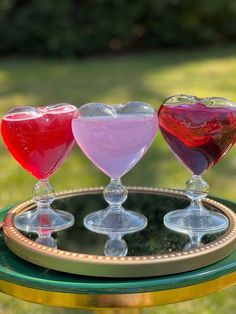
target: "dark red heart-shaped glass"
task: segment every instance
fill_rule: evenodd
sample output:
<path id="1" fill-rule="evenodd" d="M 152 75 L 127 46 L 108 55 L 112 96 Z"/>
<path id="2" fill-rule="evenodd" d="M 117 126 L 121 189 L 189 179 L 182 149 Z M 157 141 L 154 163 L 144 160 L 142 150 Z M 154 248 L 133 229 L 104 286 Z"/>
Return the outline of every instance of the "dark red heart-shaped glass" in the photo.
<path id="1" fill-rule="evenodd" d="M 18 107 L 12 110 L 2 118 L 1 130 L 3 139 L 10 152 L 17 161 L 29 172 L 38 179 L 45 179 L 55 172 L 65 159 L 74 145 L 74 139 L 71 128 L 72 117 L 77 107 L 67 104 L 60 104 L 58 105 L 43 107 Z"/>
<path id="2" fill-rule="evenodd" d="M 160 129 L 166 141 L 172 150 L 180 159 L 194 174 L 198 175 L 210 168 L 218 162 L 234 144 L 236 137 L 236 107 L 224 99 L 218 98 L 210 98 L 200 99 L 190 96 L 186 96 L 181 95 L 167 99 L 164 104 L 160 107 L 158 114 L 159 118 Z"/>

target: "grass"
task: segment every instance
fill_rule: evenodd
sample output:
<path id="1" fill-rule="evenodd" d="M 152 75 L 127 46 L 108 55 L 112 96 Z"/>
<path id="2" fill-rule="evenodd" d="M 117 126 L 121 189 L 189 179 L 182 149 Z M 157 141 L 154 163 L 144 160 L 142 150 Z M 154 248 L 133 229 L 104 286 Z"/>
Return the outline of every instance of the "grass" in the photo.
<path id="1" fill-rule="evenodd" d="M 72 60 L 66 61 L 54 60 L 0 59 L 0 115 L 14 107 L 20 105 L 30 105 L 37 106 L 62 102 L 69 102 L 78 106 L 87 102 L 93 101 L 111 103 L 118 103 L 136 100 L 148 102 L 156 109 L 167 96 L 181 93 L 197 95 L 201 97 L 208 96 L 223 96 L 236 102 L 236 46 L 195 51 L 181 51 L 155 52 L 121 57 L 99 58 L 93 58 L 82 60 Z M 164 142 L 160 134 L 158 134 L 150 150 L 140 162 L 124 177 L 123 182 L 128 185 L 184 188 L 186 180 L 190 177 L 190 173 L 175 159 Z M 109 180 L 84 157 L 76 146 L 69 157 L 59 171 L 52 177 L 51 181 L 57 191 L 74 188 L 105 185 Z M 31 197 L 31 190 L 36 180 L 23 170 L 11 157 L 1 141 L 0 146 L 0 161 L 1 165 L 0 178 L 1 191 L 0 196 L 0 206 L 3 207 L 10 203 L 21 201 Z M 220 313 L 234 313 L 236 306 L 235 296 L 236 288 L 230 288 L 225 291 L 198 300 L 190 301 L 179 304 L 160 307 L 157 313 L 168 314 L 183 312 L 207 314 Z M 235 191 L 236 171 L 236 151 L 234 147 L 221 162 L 204 175 L 205 179 L 209 184 L 211 194 L 230 199 L 236 201 Z M 78 313 L 77 310 L 54 309 L 17 300 L 7 296 L 0 295 L 0 314 L 5 313 L 13 314 L 18 313 Z M 156 310 L 144 310 L 144 314 L 154 314 Z"/>

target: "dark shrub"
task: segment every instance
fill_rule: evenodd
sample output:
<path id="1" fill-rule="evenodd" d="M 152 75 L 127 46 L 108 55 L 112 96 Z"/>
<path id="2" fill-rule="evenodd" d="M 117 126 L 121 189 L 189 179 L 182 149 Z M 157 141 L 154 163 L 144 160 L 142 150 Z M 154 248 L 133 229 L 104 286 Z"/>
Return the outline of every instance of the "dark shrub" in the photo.
<path id="1" fill-rule="evenodd" d="M 64 56 L 81 55 L 114 50 L 127 50 L 141 48 L 152 48 L 176 46 L 195 46 L 216 43 L 222 43 L 235 40 L 236 36 L 236 1 L 228 0 L 200 0 L 196 1 L 188 0 L 30 0 L 0 0 L 0 53 Z"/>

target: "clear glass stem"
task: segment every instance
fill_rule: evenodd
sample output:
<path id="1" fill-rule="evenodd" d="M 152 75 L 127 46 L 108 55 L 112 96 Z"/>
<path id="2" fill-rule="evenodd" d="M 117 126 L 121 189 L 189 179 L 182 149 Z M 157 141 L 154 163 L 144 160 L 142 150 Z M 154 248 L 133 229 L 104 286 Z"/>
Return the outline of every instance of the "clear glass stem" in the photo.
<path id="1" fill-rule="evenodd" d="M 109 205 L 108 209 L 113 210 L 119 210 L 119 211 L 123 210 L 122 203 L 127 199 L 128 193 L 128 189 L 122 185 L 120 178 L 111 178 L 110 182 L 106 188 L 105 188 L 103 193 L 104 195 L 105 200 L 107 201 Z"/>
<path id="2" fill-rule="evenodd" d="M 208 184 L 204 181 L 200 175 L 193 175 L 193 177 L 186 182 L 187 189 L 186 194 L 191 201 L 191 204 L 187 208 L 167 213 L 164 217 L 164 223 L 168 228 L 177 232 L 183 233 L 188 235 L 190 239 L 189 243 L 185 246 L 185 250 L 191 249 L 200 246 L 202 237 L 206 234 L 212 234 L 226 230 L 228 227 L 228 218 L 220 213 L 210 211 L 202 205 L 202 200 L 206 198 L 208 191 Z"/>
<path id="3" fill-rule="evenodd" d="M 209 188 L 208 184 L 204 181 L 200 175 L 193 175 L 186 183 L 186 194 L 191 201 L 190 207 L 189 205 L 187 209 L 188 213 L 189 214 L 199 212 L 199 216 L 203 211 L 206 215 L 206 211 L 202 204 L 202 200 L 206 198 L 209 190 Z"/>
<path id="4" fill-rule="evenodd" d="M 194 249 L 200 246 L 201 244 L 202 237 L 204 236 L 204 233 L 200 232 L 195 232 L 191 233 L 191 231 L 188 235 L 190 239 L 188 243 L 184 246 L 183 250 L 186 251 L 192 249 Z"/>
<path id="5" fill-rule="evenodd" d="M 50 235 L 54 232 L 68 228 L 74 224 L 74 217 L 69 213 L 62 211 L 54 210 L 51 205 L 55 198 L 55 194 L 53 188 L 47 179 L 44 179 L 37 182 L 33 189 L 34 200 L 37 205 L 35 209 L 28 211 L 15 217 L 15 220 L 14 220 L 16 228 L 22 231 L 35 233 L 38 234 L 38 238 L 37 242 L 41 243 L 45 243 L 45 237 L 50 246 L 55 246 L 53 237 Z"/>
<path id="6" fill-rule="evenodd" d="M 57 248 L 57 243 L 55 239 L 53 237 L 51 233 L 52 232 L 43 232 L 43 229 L 42 232 L 38 232 L 38 238 L 36 240 L 37 243 L 50 247 Z"/>
<path id="7" fill-rule="evenodd" d="M 127 199 L 128 193 L 127 188 L 122 185 L 120 178 L 112 178 L 109 184 L 104 190 L 103 194 L 105 199 L 109 205 L 106 209 L 100 210 L 92 213 L 88 215 L 84 218 L 84 223 L 85 227 L 94 232 L 105 234 L 110 238 L 105 244 L 104 251 L 105 255 L 114 256 L 125 256 L 128 250 L 126 242 L 122 238 L 124 235 L 142 230 L 147 226 L 147 218 L 140 213 L 136 213 L 130 210 L 123 208 L 122 203 Z"/>
<path id="8" fill-rule="evenodd" d="M 52 186 L 49 182 L 48 179 L 44 179 L 37 182 L 33 189 L 33 193 L 34 199 L 37 205 L 37 210 L 41 210 L 44 211 L 47 209 L 51 209 L 51 204 L 54 200 L 55 199 L 55 195 L 54 190 Z"/>
<path id="9" fill-rule="evenodd" d="M 114 234 L 109 234 L 109 238 L 106 242 L 104 248 L 104 254 L 107 256 L 126 256 L 128 251 L 127 243 L 126 243 L 124 239 L 122 239 L 122 235 L 113 233 Z"/>
<path id="10" fill-rule="evenodd" d="M 201 243 L 201 241 L 203 234 L 199 232 L 195 232 L 195 233 L 189 235 L 190 237 L 191 248 L 192 247 L 198 247 Z"/>

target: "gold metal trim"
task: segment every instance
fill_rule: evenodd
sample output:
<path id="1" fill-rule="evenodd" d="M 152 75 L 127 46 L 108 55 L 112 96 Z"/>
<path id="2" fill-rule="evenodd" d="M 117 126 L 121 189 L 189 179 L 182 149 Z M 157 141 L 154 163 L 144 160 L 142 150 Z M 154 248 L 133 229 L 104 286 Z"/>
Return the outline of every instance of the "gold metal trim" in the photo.
<path id="1" fill-rule="evenodd" d="M 235 272 L 219 278 L 203 283 L 186 287 L 161 291 L 131 294 L 81 294 L 56 292 L 30 288 L 23 286 L 0 280 L 0 291 L 2 292 L 23 300 L 46 305 L 52 306 L 72 308 L 95 309 L 116 309 L 121 308 L 125 309 L 132 308 L 144 308 L 180 302 L 190 300 L 211 294 L 215 292 L 220 291 L 228 287 L 233 286 L 236 282 L 236 272 Z"/>
<path id="2" fill-rule="evenodd" d="M 14 216 L 27 210 L 34 206 L 33 200 L 25 202 L 15 207 L 7 213 L 3 228 L 5 241 L 8 247 L 17 255 L 31 262 L 44 267 L 66 272 L 83 275 L 113 277 L 139 277 L 142 273 L 142 277 L 162 275 L 177 273 L 188 271 L 214 263 L 224 258 L 233 252 L 236 247 L 236 215 L 227 207 L 211 199 L 205 199 L 204 203 L 220 211 L 228 217 L 230 223 L 227 231 L 216 240 L 208 244 L 195 249 L 183 252 L 176 252 L 167 254 L 143 256 L 111 257 L 76 253 L 55 249 L 38 244 L 28 239 L 17 230 L 14 225 Z M 184 192 L 174 190 L 151 188 L 133 187 L 128 189 L 130 193 L 137 193 L 162 194 L 180 197 L 185 197 Z M 99 188 L 93 189 L 89 188 L 62 192 L 57 194 L 58 199 L 80 195 L 101 193 L 104 188 Z"/>

